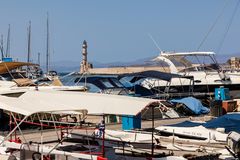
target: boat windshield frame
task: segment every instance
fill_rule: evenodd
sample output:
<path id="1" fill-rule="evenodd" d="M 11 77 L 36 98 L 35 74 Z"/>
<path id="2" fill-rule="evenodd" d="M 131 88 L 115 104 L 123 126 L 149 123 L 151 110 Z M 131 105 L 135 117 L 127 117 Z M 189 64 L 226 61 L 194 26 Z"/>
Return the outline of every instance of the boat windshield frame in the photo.
<path id="1" fill-rule="evenodd" d="M 179 72 L 191 72 L 200 71 L 215 72 L 221 70 L 221 66 L 218 63 L 215 57 L 215 53 L 213 52 L 180 52 L 174 53 L 169 52 L 165 53 L 161 53 L 160 56 L 162 56 L 170 60 L 172 63 L 176 68 L 183 67 L 183 69 L 180 69 Z M 196 57 L 196 59 L 197 63 L 194 62 L 192 58 L 192 57 Z M 209 61 L 209 63 L 206 63 L 206 61 Z M 178 64 L 178 65 L 176 64 L 177 62 Z"/>

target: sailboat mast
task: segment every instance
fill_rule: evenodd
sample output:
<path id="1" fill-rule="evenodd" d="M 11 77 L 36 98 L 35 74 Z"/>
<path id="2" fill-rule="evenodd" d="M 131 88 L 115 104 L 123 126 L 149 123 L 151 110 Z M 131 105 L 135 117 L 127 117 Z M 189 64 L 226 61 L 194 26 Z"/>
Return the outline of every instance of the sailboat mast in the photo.
<path id="1" fill-rule="evenodd" d="M 31 21 L 29 21 L 28 34 L 28 52 L 27 61 L 28 63 L 31 62 Z"/>
<path id="2" fill-rule="evenodd" d="M 0 45 L 1 49 L 0 47 L 1 51 L 1 59 L 2 61 L 4 57 L 4 53 L 3 40 L 3 35 L 1 35 L 1 47 Z"/>
<path id="3" fill-rule="evenodd" d="M 46 57 L 46 71 L 48 74 L 49 70 L 49 21 L 48 12 L 47 14 L 47 42 L 46 46 L 47 44 Z"/>
<path id="4" fill-rule="evenodd" d="M 40 66 L 40 53 L 38 51 L 38 57 L 37 61 L 39 66 Z"/>
<path id="5" fill-rule="evenodd" d="M 8 31 L 7 42 L 6 55 L 6 57 L 10 57 L 10 23 L 9 26 Z"/>

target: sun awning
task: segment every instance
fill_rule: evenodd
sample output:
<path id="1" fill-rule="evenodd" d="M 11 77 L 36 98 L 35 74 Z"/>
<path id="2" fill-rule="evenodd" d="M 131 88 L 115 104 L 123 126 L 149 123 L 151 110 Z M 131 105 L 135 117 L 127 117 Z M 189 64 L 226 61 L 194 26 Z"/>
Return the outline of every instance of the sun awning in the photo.
<path id="1" fill-rule="evenodd" d="M 28 91 L 18 98 L 14 98 L 10 97 L 0 96 L 0 109 L 22 114 L 28 116 L 35 113 L 46 112 L 72 111 L 78 111 L 87 110 L 88 114 L 97 115 L 109 114 L 112 115 L 136 115 L 142 111 L 146 107 L 153 105 L 158 105 L 159 101 L 151 99 L 124 96 L 114 95 L 110 95 L 94 93 L 67 92 L 61 91 Z"/>
<path id="2" fill-rule="evenodd" d="M 171 81 L 172 78 L 180 78 L 193 79 L 193 76 L 185 76 L 177 74 L 170 73 L 157 71 L 152 70 L 148 70 L 150 71 L 138 72 L 132 73 L 119 75 L 118 78 L 120 79 L 127 76 L 134 76 L 134 80 L 131 80 L 132 84 L 133 83 L 138 80 L 145 78 L 154 78 L 167 81 Z"/>
<path id="3" fill-rule="evenodd" d="M 8 73 L 10 71 L 19 67 L 25 66 L 36 65 L 38 64 L 29 63 L 25 62 L 0 62 L 0 74 Z"/>

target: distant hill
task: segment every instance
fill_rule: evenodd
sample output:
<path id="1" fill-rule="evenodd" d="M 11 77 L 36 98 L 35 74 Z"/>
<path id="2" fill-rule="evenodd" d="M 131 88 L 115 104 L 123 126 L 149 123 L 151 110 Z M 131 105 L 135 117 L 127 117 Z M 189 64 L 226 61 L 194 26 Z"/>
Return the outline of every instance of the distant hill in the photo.
<path id="1" fill-rule="evenodd" d="M 110 63 L 105 63 L 97 62 L 89 62 L 92 63 L 94 68 L 103 68 L 110 67 L 129 66 L 148 66 L 159 65 L 150 61 L 154 58 L 156 57 L 146 57 L 148 58 L 137 59 L 133 61 L 127 62 L 122 62 L 118 61 Z M 52 62 L 53 65 L 50 68 L 59 72 L 74 72 L 74 71 L 78 72 L 80 68 L 80 62 L 74 61 L 59 61 L 57 62 Z M 226 63 L 227 60 L 231 57 L 236 57 L 240 55 L 239 53 L 234 53 L 236 54 L 224 55 L 216 55 L 216 58 L 219 63 Z M 43 69 L 45 69 L 44 66 Z"/>
<path id="2" fill-rule="evenodd" d="M 240 57 L 240 53 L 233 53 L 235 54 L 224 55 L 222 54 L 216 55 L 216 58 L 219 63 L 224 63 L 229 59 L 232 57 Z"/>
<path id="3" fill-rule="evenodd" d="M 147 65 L 147 61 L 151 61 L 150 60 L 155 57 L 148 57 L 150 58 L 139 59 L 134 61 L 128 62 L 114 62 L 108 63 L 94 62 L 89 62 L 92 63 L 94 68 L 105 68 L 110 67 L 127 66 L 134 66 L 143 65 Z M 50 70 L 55 70 L 59 72 L 71 72 L 76 71 L 77 73 L 80 69 L 80 62 L 72 61 L 56 61 L 58 62 L 54 62 L 50 63 L 52 64 L 50 68 L 52 69 Z M 42 66 L 42 69 L 45 70 L 45 66 Z"/>

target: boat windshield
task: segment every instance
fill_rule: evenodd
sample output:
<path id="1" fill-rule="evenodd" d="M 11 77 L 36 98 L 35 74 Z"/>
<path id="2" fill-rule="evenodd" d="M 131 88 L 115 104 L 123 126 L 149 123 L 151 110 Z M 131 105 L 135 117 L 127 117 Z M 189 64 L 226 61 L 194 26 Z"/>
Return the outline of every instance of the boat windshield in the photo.
<path id="1" fill-rule="evenodd" d="M 214 72 L 220 69 L 219 68 L 216 64 L 211 64 L 209 65 L 203 65 L 190 67 L 180 70 L 180 72 L 188 72 L 201 71 Z"/>
<path id="2" fill-rule="evenodd" d="M 121 88 L 124 87 L 117 79 L 113 78 L 114 79 L 111 79 L 117 87 Z"/>
<path id="3" fill-rule="evenodd" d="M 104 84 L 105 87 L 109 88 L 113 88 L 114 86 L 110 83 L 112 82 L 108 81 L 108 79 L 103 79 L 99 80 Z"/>

